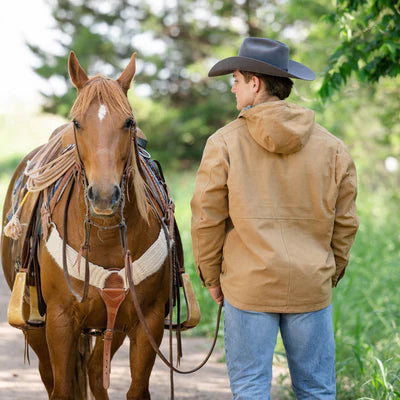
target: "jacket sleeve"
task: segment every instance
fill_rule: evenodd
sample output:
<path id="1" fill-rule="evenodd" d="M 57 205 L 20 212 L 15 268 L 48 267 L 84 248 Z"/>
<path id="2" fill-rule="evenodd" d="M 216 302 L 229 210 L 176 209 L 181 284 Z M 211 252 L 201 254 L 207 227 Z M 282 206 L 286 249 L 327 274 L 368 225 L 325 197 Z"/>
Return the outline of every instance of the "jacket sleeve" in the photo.
<path id="1" fill-rule="evenodd" d="M 356 171 L 354 163 L 346 147 L 342 145 L 337 154 L 336 167 L 336 179 L 338 186 L 338 195 L 336 203 L 335 219 L 331 245 L 334 254 L 336 265 L 336 272 L 332 279 L 332 286 L 335 287 L 344 274 L 349 258 L 350 249 L 354 241 L 359 224 L 359 220 L 356 211 L 357 181 Z"/>
<path id="2" fill-rule="evenodd" d="M 209 138 L 206 145 L 196 178 L 194 193 L 191 203 L 192 215 L 192 224 L 191 228 L 194 258 L 196 269 L 204 286 L 209 287 L 215 287 L 220 284 L 219 279 L 221 270 L 222 258 L 222 251 L 225 238 L 225 227 L 228 216 L 228 195 L 227 182 L 229 165 L 228 152 L 223 138 L 220 136 L 215 138 Z"/>

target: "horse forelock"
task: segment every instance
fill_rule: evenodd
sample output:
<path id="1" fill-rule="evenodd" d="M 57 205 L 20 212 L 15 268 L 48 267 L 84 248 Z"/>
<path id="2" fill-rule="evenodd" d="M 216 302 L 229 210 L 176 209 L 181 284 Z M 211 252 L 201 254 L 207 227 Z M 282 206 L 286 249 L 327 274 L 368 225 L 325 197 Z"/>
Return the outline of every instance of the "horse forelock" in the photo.
<path id="1" fill-rule="evenodd" d="M 114 113 L 124 118 L 129 117 L 133 112 L 127 97 L 118 82 L 102 75 L 96 75 L 90 79 L 84 87 L 80 90 L 75 102 L 70 112 L 71 118 L 76 118 L 78 119 L 85 115 L 93 101 L 96 100 L 101 104 L 102 104 L 108 109 L 110 113 Z"/>

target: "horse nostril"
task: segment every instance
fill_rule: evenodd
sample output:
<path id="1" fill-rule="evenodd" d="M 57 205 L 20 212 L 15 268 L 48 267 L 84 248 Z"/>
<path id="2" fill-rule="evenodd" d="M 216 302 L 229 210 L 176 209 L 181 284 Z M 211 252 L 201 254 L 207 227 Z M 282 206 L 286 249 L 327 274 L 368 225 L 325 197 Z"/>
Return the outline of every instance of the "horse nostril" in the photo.
<path id="1" fill-rule="evenodd" d="M 89 200 L 93 202 L 94 200 L 94 194 L 92 186 L 91 185 L 88 189 L 87 194 Z"/>
<path id="2" fill-rule="evenodd" d="M 114 186 L 112 198 L 112 204 L 113 206 L 117 203 L 119 202 L 121 195 L 121 191 L 119 187 L 118 186 Z"/>

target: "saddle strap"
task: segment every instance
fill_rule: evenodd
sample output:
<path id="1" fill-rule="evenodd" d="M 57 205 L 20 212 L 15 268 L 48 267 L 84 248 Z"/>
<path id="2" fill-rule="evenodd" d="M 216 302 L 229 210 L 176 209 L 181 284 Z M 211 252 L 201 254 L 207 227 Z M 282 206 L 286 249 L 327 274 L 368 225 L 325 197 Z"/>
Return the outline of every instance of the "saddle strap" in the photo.
<path id="1" fill-rule="evenodd" d="M 115 272 L 108 277 L 105 282 L 105 286 L 100 292 L 106 307 L 107 317 L 107 327 L 104 333 L 103 367 L 103 388 L 108 389 L 110 385 L 111 359 L 111 347 L 116 317 L 120 306 L 126 297 L 127 292 L 124 288 L 124 283 L 122 278 Z"/>

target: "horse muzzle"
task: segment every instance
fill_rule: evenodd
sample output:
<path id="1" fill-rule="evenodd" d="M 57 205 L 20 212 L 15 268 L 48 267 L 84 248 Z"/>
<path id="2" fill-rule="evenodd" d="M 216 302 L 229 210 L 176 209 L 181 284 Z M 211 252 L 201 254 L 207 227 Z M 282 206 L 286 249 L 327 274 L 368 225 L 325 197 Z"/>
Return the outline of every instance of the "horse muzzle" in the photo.
<path id="1" fill-rule="evenodd" d="M 120 203 L 121 199 L 121 190 L 119 186 L 113 185 L 110 189 L 106 190 L 100 188 L 94 185 L 89 185 L 87 192 L 87 197 L 89 201 L 91 208 L 92 213 L 98 216 L 113 216 L 116 212 Z"/>

